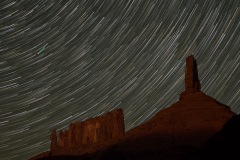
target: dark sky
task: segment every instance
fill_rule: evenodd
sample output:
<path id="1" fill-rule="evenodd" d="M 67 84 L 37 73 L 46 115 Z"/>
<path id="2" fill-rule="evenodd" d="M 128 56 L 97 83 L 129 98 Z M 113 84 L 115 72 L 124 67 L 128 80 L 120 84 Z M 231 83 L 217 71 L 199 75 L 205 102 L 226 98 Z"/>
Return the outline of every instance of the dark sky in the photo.
<path id="1" fill-rule="evenodd" d="M 0 0 L 0 154 L 1 160 L 23 160 L 49 149 L 49 137 L 51 129 L 66 129 L 71 122 L 80 121 L 90 117 L 97 116 L 118 107 L 124 109 L 126 131 L 144 122 L 160 110 L 177 101 L 180 93 L 184 90 L 184 68 L 186 56 L 193 54 L 197 60 L 199 71 L 199 75 L 203 91 L 223 103 L 229 105 L 234 112 L 239 113 L 240 109 L 240 71 L 239 67 L 240 61 L 240 1 L 235 0 L 119 0 L 21 0 Z"/>

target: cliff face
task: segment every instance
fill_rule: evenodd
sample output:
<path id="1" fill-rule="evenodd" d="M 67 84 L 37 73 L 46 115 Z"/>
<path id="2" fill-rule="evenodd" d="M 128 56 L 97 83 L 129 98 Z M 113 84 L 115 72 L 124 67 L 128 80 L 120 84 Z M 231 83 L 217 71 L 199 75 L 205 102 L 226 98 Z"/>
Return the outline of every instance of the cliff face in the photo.
<path id="1" fill-rule="evenodd" d="M 51 153 L 54 154 L 57 152 L 62 151 L 60 152 L 72 150 L 73 151 L 82 151 L 90 148 L 91 146 L 104 143 L 108 141 L 115 140 L 123 136 L 124 136 L 125 131 L 124 126 L 124 120 L 123 113 L 122 109 L 117 109 L 95 118 L 92 118 L 82 122 L 71 123 L 69 129 L 64 131 L 60 131 L 58 137 L 56 132 L 54 129 L 51 135 Z"/>

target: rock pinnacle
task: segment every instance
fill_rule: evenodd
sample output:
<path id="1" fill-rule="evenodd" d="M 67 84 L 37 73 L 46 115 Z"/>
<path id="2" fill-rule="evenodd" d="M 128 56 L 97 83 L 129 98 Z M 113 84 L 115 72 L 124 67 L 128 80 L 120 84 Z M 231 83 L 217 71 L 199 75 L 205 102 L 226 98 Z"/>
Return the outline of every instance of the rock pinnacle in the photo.
<path id="1" fill-rule="evenodd" d="M 198 73 L 196 60 L 193 55 L 191 55 L 187 57 L 186 60 L 185 77 L 185 91 L 182 93 L 186 94 L 190 93 L 199 92 L 201 90 L 201 86 L 200 82 L 198 78 Z"/>

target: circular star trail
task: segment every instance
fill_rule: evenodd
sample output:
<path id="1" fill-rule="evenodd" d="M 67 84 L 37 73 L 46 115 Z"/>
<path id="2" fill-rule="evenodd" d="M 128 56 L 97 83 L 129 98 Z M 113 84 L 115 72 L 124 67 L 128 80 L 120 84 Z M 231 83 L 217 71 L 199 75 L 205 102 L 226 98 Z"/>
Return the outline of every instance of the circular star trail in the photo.
<path id="1" fill-rule="evenodd" d="M 177 101 L 179 95 L 184 89 L 184 66 L 186 56 L 193 54 L 197 60 L 202 90 L 219 101 L 230 106 L 234 112 L 239 113 L 240 109 L 240 68 L 240 2 L 236 0 L 140 0 L 114 0 L 85 0 L 80 1 L 68 0 L 1 0 L 0 5 L 0 156 L 2 160 L 23 160 L 49 149 L 49 136 L 52 129 L 66 129 L 71 122 L 80 121 L 102 114 L 115 108 L 124 108 L 126 131 L 144 122 L 160 110 Z"/>

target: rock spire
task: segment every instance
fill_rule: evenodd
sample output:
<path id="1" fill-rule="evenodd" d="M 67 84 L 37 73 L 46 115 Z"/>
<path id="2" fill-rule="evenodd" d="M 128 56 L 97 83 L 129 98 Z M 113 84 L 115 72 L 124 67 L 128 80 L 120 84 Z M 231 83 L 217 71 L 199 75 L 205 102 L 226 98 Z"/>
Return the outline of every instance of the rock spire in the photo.
<path id="1" fill-rule="evenodd" d="M 184 93 L 189 93 L 198 92 L 202 89 L 201 88 L 200 82 L 198 78 L 198 73 L 196 60 L 193 55 L 191 55 L 187 57 L 186 60 L 185 77 L 185 89 Z"/>

